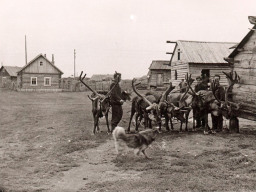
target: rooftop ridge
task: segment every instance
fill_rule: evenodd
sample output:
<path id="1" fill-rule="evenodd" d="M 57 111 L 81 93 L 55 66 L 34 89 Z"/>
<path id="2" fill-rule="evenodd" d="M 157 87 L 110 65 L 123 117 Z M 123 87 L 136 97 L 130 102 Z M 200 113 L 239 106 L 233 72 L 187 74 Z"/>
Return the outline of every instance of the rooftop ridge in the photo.
<path id="1" fill-rule="evenodd" d="M 178 40 L 176 41 L 185 42 L 191 42 L 204 43 L 222 43 L 231 44 L 235 44 L 238 42 L 223 42 L 209 41 L 200 41 L 186 40 Z"/>

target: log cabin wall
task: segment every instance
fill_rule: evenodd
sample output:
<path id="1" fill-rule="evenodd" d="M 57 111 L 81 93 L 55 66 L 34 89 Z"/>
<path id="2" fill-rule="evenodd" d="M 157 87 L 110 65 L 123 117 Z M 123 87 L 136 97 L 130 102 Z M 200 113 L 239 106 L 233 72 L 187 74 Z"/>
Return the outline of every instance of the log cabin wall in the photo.
<path id="1" fill-rule="evenodd" d="M 188 73 L 190 73 L 189 70 L 188 63 L 184 63 L 180 61 L 178 62 L 172 63 L 171 77 L 171 81 L 173 86 L 178 86 L 182 79 L 185 79 L 185 75 Z"/>
<path id="2" fill-rule="evenodd" d="M 220 75 L 220 83 L 221 85 L 226 87 L 228 84 L 228 82 L 226 76 L 221 72 L 230 72 L 231 70 L 230 64 L 226 63 L 220 64 L 201 64 L 195 64 L 191 63 L 190 65 L 189 63 L 189 73 L 192 74 L 192 78 L 195 79 L 196 79 L 197 76 L 201 76 L 201 73 L 203 69 L 208 69 L 210 72 L 210 80 L 213 79 L 214 75 Z"/>
<path id="3" fill-rule="evenodd" d="M 149 85 L 162 86 L 164 86 L 164 83 L 166 83 L 170 81 L 171 79 L 171 70 L 151 70 L 150 72 Z M 161 80 L 159 79 L 161 76 Z"/>
<path id="4" fill-rule="evenodd" d="M 59 89 L 60 87 L 60 82 L 59 75 L 57 74 L 33 74 L 23 73 L 22 76 L 22 88 L 25 89 Z M 35 77 L 37 78 L 37 85 L 32 85 L 31 82 L 31 78 L 32 78 Z M 50 78 L 50 85 L 45 85 L 45 78 Z"/>
<path id="5" fill-rule="evenodd" d="M 232 92 L 233 94 L 233 101 L 237 103 L 241 103 L 240 113 L 240 117 L 256 121 L 256 53 L 253 53 L 253 49 L 256 49 L 256 32 L 254 31 L 248 39 L 246 43 L 241 47 L 240 46 L 238 52 L 234 57 L 234 61 L 233 70 L 237 72 L 237 73 L 240 77 L 240 84 L 234 85 Z"/>

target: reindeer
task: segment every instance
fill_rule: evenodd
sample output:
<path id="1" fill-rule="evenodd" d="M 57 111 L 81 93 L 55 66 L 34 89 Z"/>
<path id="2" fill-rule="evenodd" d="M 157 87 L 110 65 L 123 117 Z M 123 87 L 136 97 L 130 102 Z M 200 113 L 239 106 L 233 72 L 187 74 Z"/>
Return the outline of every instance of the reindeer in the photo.
<path id="1" fill-rule="evenodd" d="M 217 87 L 215 81 L 213 81 L 211 85 L 213 94 L 216 100 L 221 107 L 220 108 L 221 111 L 225 118 L 230 119 L 230 122 L 229 127 L 234 130 L 238 133 L 239 131 L 239 121 L 236 114 L 240 107 L 240 104 L 235 103 L 227 100 L 230 94 L 230 91 L 234 85 L 235 84 L 240 82 L 240 79 L 239 74 L 238 76 L 236 72 L 231 71 L 230 73 L 223 72 L 226 76 L 229 82 L 229 86 L 228 87 L 225 91 L 225 101 L 222 101 L 215 95 Z"/>
<path id="2" fill-rule="evenodd" d="M 134 115 L 135 114 L 136 114 L 135 121 L 135 131 L 138 131 L 138 120 L 141 120 L 143 117 L 145 122 L 145 127 L 152 127 L 151 120 L 156 121 L 159 126 L 159 131 L 161 131 L 161 116 L 162 116 L 161 112 L 160 105 L 163 106 L 166 97 L 173 88 L 171 83 L 170 85 L 167 89 L 162 95 L 161 97 L 156 97 L 155 95 L 147 94 L 143 97 L 136 89 L 136 85 L 135 87 L 134 83 L 137 79 L 133 79 L 132 84 L 133 91 L 138 95 L 137 97 L 133 98 L 132 103 L 131 114 L 128 128 L 127 132 L 130 132 L 130 127 L 131 121 Z M 166 128 L 168 132 L 169 130 L 168 124 Z"/>
<path id="3" fill-rule="evenodd" d="M 171 129 L 173 130 L 173 126 L 172 119 L 174 117 L 181 121 L 180 128 L 180 132 L 182 132 L 182 126 L 184 122 L 185 124 L 185 131 L 188 131 L 188 120 L 189 114 L 191 110 L 192 98 L 192 96 L 188 94 L 189 90 L 189 86 L 188 86 L 185 93 L 171 92 L 170 93 L 167 97 L 166 100 L 166 104 L 167 104 L 166 108 L 162 107 L 160 108 L 164 111 L 162 112 L 168 114 L 165 117 L 167 127 L 170 120 Z M 190 85 L 192 84 L 194 80 L 191 78 L 191 74 L 189 77 L 187 73 L 185 77 L 185 78 L 188 85 Z M 163 103 L 162 106 L 164 106 Z"/>
<path id="4" fill-rule="evenodd" d="M 189 87 L 191 91 L 191 93 L 193 97 L 192 101 L 192 105 L 193 111 L 197 112 L 204 120 L 205 121 L 204 130 L 204 134 L 214 133 L 216 132 L 212 131 L 208 124 L 208 113 L 212 113 L 215 116 L 219 116 L 221 111 L 223 110 L 223 106 L 218 105 L 223 103 L 223 102 L 219 100 L 215 94 L 216 88 L 215 84 L 213 82 L 212 86 L 212 90 L 202 90 L 197 93 L 192 89 L 191 84 L 189 84 Z M 235 84 L 230 83 L 232 84 L 226 89 L 225 97 L 226 103 L 225 101 L 225 106 L 237 106 L 236 104 L 231 102 L 227 101 L 228 95 L 228 90 Z M 195 114 L 193 114 L 193 128 L 195 128 Z M 226 74 L 225 72 L 222 73 Z M 237 74 L 236 77 L 237 79 Z"/>
<path id="5" fill-rule="evenodd" d="M 86 86 L 91 92 L 92 90 L 92 95 L 87 97 L 92 101 L 92 111 L 94 122 L 93 134 L 100 131 L 99 126 L 99 118 L 105 116 L 108 132 L 106 133 L 110 134 L 111 132 L 109 127 L 108 114 L 111 106 L 110 103 L 110 99 L 109 97 L 113 89 L 116 85 L 117 83 L 113 86 L 111 90 L 110 90 L 104 95 L 105 94 L 100 94 L 94 90 L 88 85 L 83 81 L 86 75 L 86 74 L 82 77 L 83 71 L 82 71 L 79 77 L 80 82 Z M 131 99 L 130 96 L 131 94 L 124 91 L 122 93 L 122 99 L 126 101 Z"/>

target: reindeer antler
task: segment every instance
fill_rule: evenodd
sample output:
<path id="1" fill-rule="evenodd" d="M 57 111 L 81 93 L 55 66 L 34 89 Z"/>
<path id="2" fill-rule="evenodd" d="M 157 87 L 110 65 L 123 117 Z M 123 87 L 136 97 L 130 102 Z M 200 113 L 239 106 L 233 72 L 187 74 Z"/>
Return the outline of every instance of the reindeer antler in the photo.
<path id="1" fill-rule="evenodd" d="M 235 72 L 231 71 L 232 72 L 227 73 L 223 71 L 223 73 L 227 76 L 225 77 L 229 80 L 229 84 L 230 84 L 226 90 L 225 93 L 225 103 L 228 107 L 228 105 L 235 106 L 235 109 L 238 110 L 240 108 L 240 104 L 234 103 L 235 102 L 228 101 L 228 97 L 229 91 L 233 86 L 235 84 L 240 82 L 240 78 L 239 76 L 236 72 L 235 70 Z"/>
<path id="2" fill-rule="evenodd" d="M 213 95 L 218 102 L 221 103 L 223 102 L 216 96 L 216 92 L 218 88 L 216 81 L 217 80 L 213 80 L 211 84 L 211 88 Z"/>
<path id="3" fill-rule="evenodd" d="M 193 80 L 190 73 L 190 75 L 187 74 L 189 73 L 186 73 L 185 77 L 186 83 L 187 81 L 187 86 L 188 86 L 185 93 L 183 95 L 181 99 L 181 101 L 184 99 L 190 88 L 192 90 L 193 94 L 195 94 L 196 96 L 196 94 L 192 88 L 191 86 L 193 82 Z"/>
<path id="4" fill-rule="evenodd" d="M 81 73 L 79 77 L 80 82 L 83 84 L 91 91 L 96 95 L 100 95 L 88 85 L 83 81 L 86 75 L 86 73 L 83 77 L 82 79 L 83 71 L 81 71 Z"/>
<path id="5" fill-rule="evenodd" d="M 135 77 L 132 81 L 132 85 L 133 91 L 147 103 L 151 106 L 153 106 L 153 105 L 146 97 L 141 95 L 136 89 L 135 85 L 134 84 L 136 81 Z"/>
<path id="6" fill-rule="evenodd" d="M 162 95 L 161 100 L 160 98 L 160 103 L 165 101 L 166 99 L 167 101 L 167 97 L 170 92 L 171 92 L 172 88 L 172 82 L 170 82 L 168 88 L 166 90 Z"/>

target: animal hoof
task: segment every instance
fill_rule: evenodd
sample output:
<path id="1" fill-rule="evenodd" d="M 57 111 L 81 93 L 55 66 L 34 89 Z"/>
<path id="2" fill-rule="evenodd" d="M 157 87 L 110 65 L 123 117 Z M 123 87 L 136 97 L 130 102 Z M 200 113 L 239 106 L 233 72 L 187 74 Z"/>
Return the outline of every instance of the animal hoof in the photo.
<path id="1" fill-rule="evenodd" d="M 208 135 L 209 133 L 210 132 L 204 131 L 204 135 Z"/>

